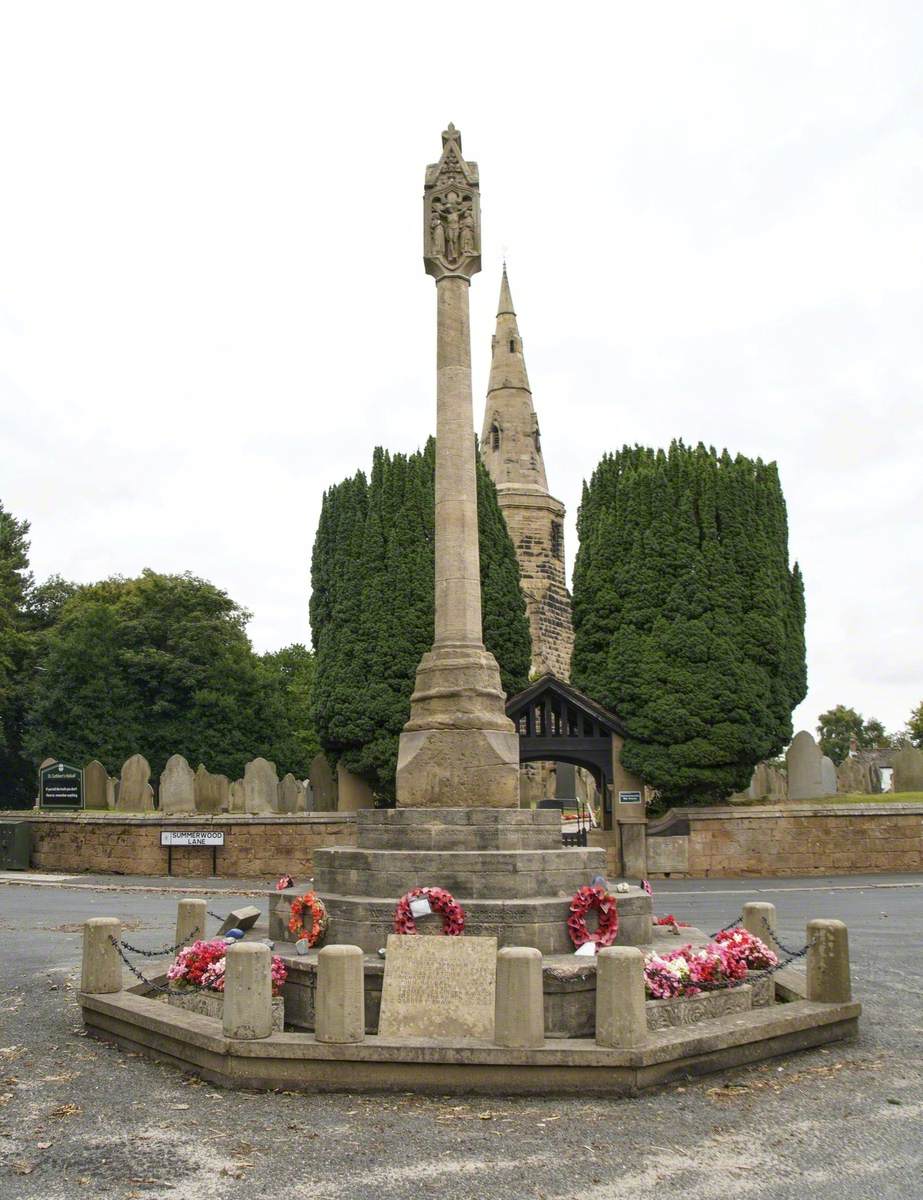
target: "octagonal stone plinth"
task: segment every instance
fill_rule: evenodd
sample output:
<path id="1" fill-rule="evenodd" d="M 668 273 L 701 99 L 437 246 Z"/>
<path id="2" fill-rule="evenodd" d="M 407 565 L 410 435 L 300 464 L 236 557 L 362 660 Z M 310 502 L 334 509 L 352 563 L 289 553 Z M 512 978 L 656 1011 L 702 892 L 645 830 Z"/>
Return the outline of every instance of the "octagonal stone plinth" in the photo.
<path id="1" fill-rule="evenodd" d="M 466 911 L 466 934 L 497 937 L 499 946 L 531 946 L 550 956 L 574 952 L 567 927 L 570 901 L 578 888 L 606 872 L 606 854 L 601 848 L 562 848 L 559 811 L 473 808 L 401 809 L 359 811 L 357 847 L 318 849 L 314 854 L 314 887 L 325 901 L 331 921 L 327 942 L 355 944 L 372 955 L 385 945 L 399 898 L 416 886 L 439 886 L 449 891 Z M 651 942 L 651 898 L 634 886 L 617 897 L 620 927 L 617 945 L 644 945 Z M 418 922 L 421 934 L 440 932 L 442 919 L 433 915 Z"/>

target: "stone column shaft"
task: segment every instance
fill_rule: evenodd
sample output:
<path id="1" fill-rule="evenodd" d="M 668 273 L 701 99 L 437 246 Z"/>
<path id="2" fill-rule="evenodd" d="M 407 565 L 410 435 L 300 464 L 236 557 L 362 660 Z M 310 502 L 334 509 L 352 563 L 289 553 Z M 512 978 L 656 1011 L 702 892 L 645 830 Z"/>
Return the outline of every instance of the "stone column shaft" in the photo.
<path id="1" fill-rule="evenodd" d="M 437 421 L 435 491 L 435 641 L 418 666 L 410 714 L 400 738 L 397 771 L 397 805 L 404 807 L 517 807 L 519 802 L 518 738 L 504 708 L 505 699 L 495 658 L 483 645 L 477 507 L 477 493 L 470 358 L 469 280 L 480 268 L 479 190 L 477 166 L 462 159 L 460 134 L 451 124 L 443 135 L 443 157 L 427 169 L 424 199 L 424 264 L 437 286 Z"/>
<path id="2" fill-rule="evenodd" d="M 470 352 L 469 281 L 451 275 L 437 282 L 437 421 L 435 498 L 435 645 L 467 645 L 482 648 L 481 600 Z"/>

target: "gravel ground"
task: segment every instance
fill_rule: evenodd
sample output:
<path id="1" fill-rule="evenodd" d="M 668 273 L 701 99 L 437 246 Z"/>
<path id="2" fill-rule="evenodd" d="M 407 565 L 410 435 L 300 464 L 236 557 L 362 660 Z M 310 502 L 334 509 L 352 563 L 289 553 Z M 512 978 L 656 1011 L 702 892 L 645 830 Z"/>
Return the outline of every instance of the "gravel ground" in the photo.
<path id="1" fill-rule="evenodd" d="M 637 1099 L 479 1099 L 234 1093 L 220 1089 L 84 1037 L 74 993 L 80 957 L 80 922 L 92 915 L 118 915 L 136 944 L 154 946 L 170 940 L 177 895 L 154 890 L 158 881 L 82 880 L 82 886 L 0 886 L 0 1197 L 4 1200 L 68 1200 L 78 1197 L 160 1200 L 282 1197 L 286 1200 L 537 1197 L 589 1200 L 754 1197 L 763 1200 L 917 1200 L 923 1196 L 923 935 L 923 876 L 846 880 L 670 881 L 657 886 L 656 908 L 711 930 L 733 919 L 745 898 L 771 899 L 778 906 L 782 940 L 803 943 L 805 921 L 812 916 L 840 916 L 849 923 L 855 991 L 865 1006 L 859 1041 L 651 1092 Z M 211 906 L 221 913 L 236 898 L 228 888 Z"/>

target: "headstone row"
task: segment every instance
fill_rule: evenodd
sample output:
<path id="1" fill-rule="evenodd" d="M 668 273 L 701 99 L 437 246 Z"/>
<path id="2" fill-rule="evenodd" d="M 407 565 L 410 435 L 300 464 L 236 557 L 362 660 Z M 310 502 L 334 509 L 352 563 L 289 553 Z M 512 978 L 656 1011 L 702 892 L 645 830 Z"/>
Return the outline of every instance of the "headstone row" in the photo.
<path id="1" fill-rule="evenodd" d="M 158 799 L 160 812 L 166 815 L 238 813 L 245 814 L 295 814 L 313 809 L 311 782 L 298 780 L 290 773 L 278 780 L 275 764 L 260 757 L 246 764 L 243 780 L 231 782 L 226 775 L 210 773 L 202 763 L 195 772 L 182 755 L 176 754 L 168 760 L 160 777 Z M 150 765 L 142 755 L 136 754 L 126 760 L 117 779 L 110 777 L 102 764 L 94 759 L 84 770 L 84 802 L 87 809 L 127 812 L 152 812 L 156 810 Z"/>

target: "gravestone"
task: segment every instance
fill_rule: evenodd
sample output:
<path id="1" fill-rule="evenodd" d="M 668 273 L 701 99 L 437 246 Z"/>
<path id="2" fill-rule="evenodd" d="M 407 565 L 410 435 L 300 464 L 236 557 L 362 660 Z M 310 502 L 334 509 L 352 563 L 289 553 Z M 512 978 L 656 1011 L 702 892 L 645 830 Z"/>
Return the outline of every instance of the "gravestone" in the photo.
<path id="1" fill-rule="evenodd" d="M 230 784 L 229 788 L 228 811 L 233 814 L 244 814 L 246 811 L 246 794 L 243 780 L 236 780 Z"/>
<path id="2" fill-rule="evenodd" d="M 893 758 L 893 773 L 892 777 L 893 791 L 897 793 L 902 792 L 923 791 L 923 752 L 911 745 L 905 745 Z"/>
<path id="3" fill-rule="evenodd" d="M 194 789 L 195 811 L 202 814 L 215 814 L 229 811 L 229 782 L 227 776 L 208 772 L 203 763 L 199 765 L 195 774 Z"/>
<path id="4" fill-rule="evenodd" d="M 821 762 L 823 756 L 811 733 L 801 730 L 794 738 L 786 754 L 788 773 L 788 800 L 809 800 L 819 798 L 825 794 Z"/>
<path id="5" fill-rule="evenodd" d="M 106 783 L 106 805 L 109 810 L 114 810 L 116 807 L 116 796 L 117 780 L 112 777 L 108 777 Z"/>
<path id="6" fill-rule="evenodd" d="M 305 797 L 303 785 L 289 772 L 278 785 L 278 796 L 277 809 L 279 813 L 292 814 L 305 811 Z"/>
<path id="7" fill-rule="evenodd" d="M 337 810 L 353 812 L 374 807 L 374 795 L 369 785 L 362 779 L 351 772 L 340 762 L 337 768 Z"/>
<path id="8" fill-rule="evenodd" d="M 304 779 L 302 783 L 305 793 L 305 811 L 314 811 L 315 809 L 313 790 L 309 779 Z"/>
<path id="9" fill-rule="evenodd" d="M 160 777 L 159 791 L 160 811 L 165 814 L 190 814 L 195 812 L 195 775 L 184 756 L 176 754 L 169 758 Z"/>
<path id="10" fill-rule="evenodd" d="M 244 776 L 245 810 L 247 814 L 270 814 L 276 810 L 278 799 L 278 779 L 274 763 L 259 757 L 246 764 Z"/>
<path id="11" fill-rule="evenodd" d="M 379 1032 L 380 1037 L 459 1038 L 493 1039 L 497 942 L 496 937 L 426 937 L 390 934 L 388 938 L 382 993 Z"/>
<path id="12" fill-rule="evenodd" d="M 108 799 L 109 785 L 109 778 L 106 770 L 100 762 L 93 760 L 84 769 L 84 807 L 88 809 L 105 810 L 109 807 Z"/>
<path id="13" fill-rule="evenodd" d="M 309 771 L 309 777 L 314 795 L 315 809 L 320 812 L 337 811 L 337 786 L 335 777 L 325 754 L 318 754 L 312 762 Z"/>
<path id="14" fill-rule="evenodd" d="M 867 794 L 873 791 L 873 780 L 870 765 L 855 757 L 848 757 L 837 767 L 837 789 L 840 794 Z"/>
<path id="15" fill-rule="evenodd" d="M 118 811 L 132 812 L 137 811 L 154 811 L 153 790 L 150 783 L 150 767 L 146 759 L 141 754 L 135 754 L 125 761 L 121 770 L 116 805 Z"/>
<path id="16" fill-rule="evenodd" d="M 832 759 L 827 756 L 823 756 L 821 760 L 821 771 L 823 791 L 823 796 L 831 796 L 837 794 L 837 778 L 836 767 Z"/>

